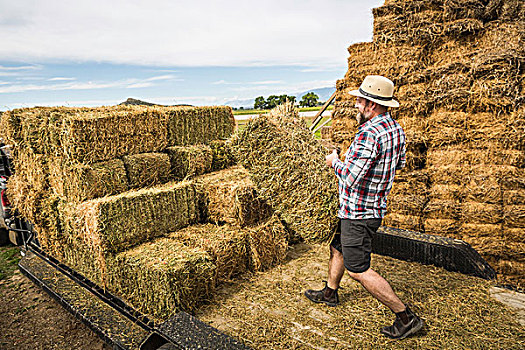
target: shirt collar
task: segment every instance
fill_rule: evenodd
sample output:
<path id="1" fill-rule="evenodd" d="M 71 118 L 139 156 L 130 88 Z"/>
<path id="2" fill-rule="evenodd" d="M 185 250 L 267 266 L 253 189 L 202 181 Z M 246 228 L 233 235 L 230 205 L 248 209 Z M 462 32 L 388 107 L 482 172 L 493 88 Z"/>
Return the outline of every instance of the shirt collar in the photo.
<path id="1" fill-rule="evenodd" d="M 372 118 L 359 126 L 358 129 L 360 131 L 366 127 L 367 127 L 375 123 L 381 119 L 385 118 L 389 116 L 389 112 L 387 110 L 387 112 L 380 114 Z"/>

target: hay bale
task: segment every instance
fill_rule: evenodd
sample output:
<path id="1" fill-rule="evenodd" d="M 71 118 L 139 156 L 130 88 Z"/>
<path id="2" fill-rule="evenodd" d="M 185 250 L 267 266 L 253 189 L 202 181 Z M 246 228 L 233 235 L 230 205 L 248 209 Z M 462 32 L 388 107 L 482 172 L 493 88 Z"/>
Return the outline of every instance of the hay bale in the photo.
<path id="1" fill-rule="evenodd" d="M 159 151 L 166 147 L 166 127 L 167 123 L 166 116 L 161 109 L 153 107 L 124 106 L 110 107 L 71 109 L 63 107 L 54 112 L 58 130 L 53 132 L 50 122 L 48 124 L 48 131 L 57 135 L 51 138 L 52 142 L 52 151 L 71 161 L 93 163 L 117 158 L 126 155 Z"/>
<path id="2" fill-rule="evenodd" d="M 402 171 L 398 174 L 396 171 L 395 183 L 401 184 L 402 183 L 408 183 L 414 191 L 421 193 L 428 193 L 428 186 L 429 180 L 428 173 L 424 170 L 419 170 L 417 171 Z"/>
<path id="3" fill-rule="evenodd" d="M 375 18 L 394 14 L 397 15 L 402 15 L 408 13 L 415 13 L 427 10 L 438 10 L 442 8 L 443 0 L 423 0 L 401 1 L 390 1 L 386 0 L 384 5 L 376 8 L 373 8 L 372 11 Z"/>
<path id="4" fill-rule="evenodd" d="M 430 186 L 429 193 L 429 198 L 432 200 L 441 200 L 450 201 L 454 202 L 459 203 L 464 199 L 464 190 L 461 186 L 454 184 L 449 184 L 435 183 Z"/>
<path id="5" fill-rule="evenodd" d="M 397 85 L 402 85 L 407 83 L 416 74 L 421 71 L 424 67 L 421 61 L 424 49 L 421 47 L 413 45 L 397 45 L 394 47 L 388 44 L 378 43 L 365 43 L 354 44 L 348 48 L 349 55 L 348 62 L 348 72 L 344 79 L 347 80 L 348 87 L 357 88 L 366 75 L 377 74 L 387 76 Z M 348 95 L 347 98 L 352 98 Z"/>
<path id="6" fill-rule="evenodd" d="M 459 203 L 464 199 L 465 195 L 464 188 L 461 186 L 453 184 L 441 184 L 437 183 L 439 184 L 434 184 L 430 187 L 429 192 L 429 198 L 439 200 L 451 201 Z"/>
<path id="7" fill-rule="evenodd" d="M 220 140 L 210 141 L 209 146 L 212 152 L 212 160 L 211 171 L 216 171 L 228 168 L 236 164 L 236 160 L 232 148 L 230 141 Z"/>
<path id="8" fill-rule="evenodd" d="M 516 77 L 502 77 L 493 79 L 487 78 L 482 78 L 474 80 L 469 92 L 469 111 L 476 112 L 487 112 L 500 113 L 503 111 L 509 113 L 514 109 L 514 101 L 519 95 L 519 82 Z"/>
<path id="9" fill-rule="evenodd" d="M 506 0 L 503 4 L 500 19 L 507 21 L 514 22 L 516 18 L 525 18 L 525 6 L 521 0 Z"/>
<path id="10" fill-rule="evenodd" d="M 111 259 L 113 255 L 94 256 L 92 247 L 88 244 L 79 239 L 71 237 L 62 237 L 60 240 L 59 252 L 54 252 L 52 255 L 71 268 L 78 272 L 98 285 L 107 288 L 107 270 L 106 266 Z"/>
<path id="11" fill-rule="evenodd" d="M 423 217 L 415 215 L 408 215 L 400 214 L 396 212 L 390 212 L 383 218 L 382 225 L 384 226 L 402 229 L 420 232 L 423 232 Z"/>
<path id="12" fill-rule="evenodd" d="M 145 243 L 118 254 L 113 258 L 108 266 L 109 272 L 108 289 L 124 298 L 135 308 L 158 319 L 166 319 L 181 310 L 191 312 L 207 298 L 214 289 L 214 283 L 215 267 L 209 255 L 201 249 L 189 247 L 178 241 L 170 238 L 161 238 L 154 241 Z"/>
<path id="13" fill-rule="evenodd" d="M 514 205 L 521 205 L 525 203 L 525 190 L 521 189 L 523 190 L 513 190 L 503 191 L 502 194 L 503 199 L 503 203 L 505 206 Z"/>
<path id="14" fill-rule="evenodd" d="M 441 37 L 443 30 L 443 24 L 441 19 L 442 13 L 438 10 L 424 10 L 426 11 L 409 13 L 401 15 L 390 14 L 382 17 L 374 18 L 373 36 L 374 42 L 382 43 L 411 44 L 415 45 L 429 43 L 435 41 Z M 401 22 L 405 24 L 404 26 L 398 26 Z"/>
<path id="15" fill-rule="evenodd" d="M 496 176 L 484 175 L 471 175 L 467 180 L 466 178 L 463 188 L 465 193 L 465 197 L 467 200 L 481 203 L 498 204 L 502 204 L 502 191 L 499 180 Z M 476 169 L 482 168 L 481 166 Z"/>
<path id="16" fill-rule="evenodd" d="M 454 165 L 444 165 L 446 166 L 432 167 L 427 168 L 430 180 L 432 183 L 436 184 L 453 185 L 451 184 L 461 185 L 466 175 L 470 172 L 466 167 L 462 167 Z"/>
<path id="17" fill-rule="evenodd" d="M 267 201 L 286 224 L 288 228 L 308 241 L 320 241 L 329 239 L 337 221 L 338 197 L 337 185 L 331 170 L 324 165 L 326 151 L 315 138 L 290 103 L 278 107 L 269 114 L 251 120 L 235 139 L 234 144 L 238 152 L 237 156 L 243 166 L 247 169 L 257 188 L 259 196 Z"/>
<path id="18" fill-rule="evenodd" d="M 13 161 L 15 172 L 8 180 L 8 187 L 7 192 L 12 204 L 13 208 L 19 212 L 22 216 L 38 226 L 45 218 L 42 214 L 43 202 L 48 196 L 49 187 L 48 176 L 49 172 L 45 156 L 35 153 L 29 149 L 24 149 L 16 152 L 16 157 Z"/>
<path id="19" fill-rule="evenodd" d="M 462 220 L 466 223 L 491 224 L 496 224 L 501 222 L 503 217 L 502 206 L 494 204 L 473 202 L 469 201 L 464 201 L 461 206 L 461 216 Z"/>
<path id="20" fill-rule="evenodd" d="M 182 182 L 180 183 L 169 183 L 157 187 L 125 192 L 121 194 L 91 200 L 72 207 L 66 216 L 67 224 L 73 226 L 73 233 L 91 246 L 95 254 L 101 256 L 107 253 L 116 253 L 152 238 L 197 222 L 199 218 L 199 200 L 193 182 Z"/>
<path id="21" fill-rule="evenodd" d="M 451 165 L 459 167 L 464 166 L 469 164 L 468 156 L 463 146 L 453 145 L 452 146 L 438 147 L 439 148 L 432 147 L 427 150 L 427 166 L 432 167 L 439 167 L 447 165 L 449 166 Z"/>
<path id="22" fill-rule="evenodd" d="M 195 146 L 175 146 L 166 148 L 165 152 L 168 154 L 171 164 L 171 175 L 176 179 L 180 180 L 188 177 L 192 177 L 206 173 L 211 171 L 213 160 L 213 153 L 210 147 L 205 145 L 197 145 Z"/>
<path id="23" fill-rule="evenodd" d="M 209 174 L 201 176 L 195 179 L 198 191 L 202 197 L 206 208 L 206 220 L 218 224 L 226 223 L 242 227 L 256 224 L 270 216 L 273 211 L 264 199 L 259 198 L 254 185 L 250 179 L 246 170 L 241 167 L 234 167 Z"/>
<path id="24" fill-rule="evenodd" d="M 501 185 L 503 190 L 525 190 L 525 169 L 514 167 L 499 167 L 499 173 L 498 173 L 500 180 Z"/>
<path id="25" fill-rule="evenodd" d="M 58 139 L 60 134 L 60 127 L 64 118 L 78 112 L 80 108 L 71 108 L 67 109 L 60 107 L 37 107 L 33 108 L 27 108 L 17 109 L 4 113 L 2 120 L 2 129 L 5 128 L 6 138 L 15 148 L 28 149 L 35 153 L 52 155 L 57 152 Z"/>
<path id="26" fill-rule="evenodd" d="M 409 84 L 396 87 L 396 95 L 399 101 L 404 102 L 396 113 L 396 114 L 400 119 L 422 115 L 428 115 L 436 106 L 435 102 L 429 94 L 428 92 L 430 87 L 428 82 L 418 82 L 420 83 Z"/>
<path id="27" fill-rule="evenodd" d="M 128 179 L 123 161 L 119 159 L 111 160 L 92 164 L 80 163 L 70 163 L 63 159 L 56 159 L 49 162 L 49 183 L 53 192 L 60 197 L 71 202 L 79 202 L 109 195 L 117 194 L 128 190 Z"/>
<path id="28" fill-rule="evenodd" d="M 247 232 L 236 227 L 232 227 L 227 225 L 221 226 L 209 223 L 207 224 L 195 225 L 189 226 L 180 230 L 169 234 L 169 238 L 179 241 L 187 246 L 199 249 L 207 252 L 215 266 L 215 275 L 214 279 L 216 283 L 228 281 L 233 277 L 247 271 L 249 258 L 248 247 L 248 239 Z"/>
<path id="29" fill-rule="evenodd" d="M 501 8 L 502 1 L 495 1 L 471 0 L 444 0 L 443 5 L 444 16 L 447 18 L 472 18 L 484 20 L 494 19 L 497 14 L 497 10 Z"/>
<path id="30" fill-rule="evenodd" d="M 458 234 L 459 228 L 461 224 L 458 220 L 452 219 L 440 219 L 424 218 L 424 233 L 448 237 L 453 238 L 461 238 Z"/>
<path id="31" fill-rule="evenodd" d="M 525 262 L 518 262 L 510 260 L 499 259 L 493 258 L 494 259 L 487 258 L 488 262 L 493 266 L 498 274 L 498 283 L 505 285 L 505 284 L 509 284 L 518 288 L 522 289 L 525 285 Z"/>
<path id="32" fill-rule="evenodd" d="M 462 239 L 470 244 L 483 256 L 506 260 L 510 260 L 516 262 L 525 262 L 525 243 L 510 242 L 503 239 L 494 239 L 494 237 L 467 236 Z M 497 237 L 501 238 L 501 236 Z"/>
<path id="33" fill-rule="evenodd" d="M 502 232 L 504 237 L 509 240 L 515 242 L 525 243 L 525 236 L 523 233 L 523 227 L 519 228 L 515 228 L 503 226 Z"/>
<path id="34" fill-rule="evenodd" d="M 390 210 L 397 213 L 407 215 L 421 215 L 427 201 L 427 196 L 411 195 L 389 195 L 388 200 L 389 211 Z"/>
<path id="35" fill-rule="evenodd" d="M 216 107 L 185 107 L 165 108 L 164 110 L 168 115 L 168 146 L 178 146 L 202 144 L 207 144 L 211 141 L 216 140 L 224 140 L 230 137 L 234 131 L 235 123 L 231 107 L 223 106 Z"/>
<path id="36" fill-rule="evenodd" d="M 429 200 L 426 204 L 424 208 L 424 214 L 426 218 L 435 219 L 452 219 L 456 220 L 460 218 L 461 210 L 460 202 L 457 200 L 443 200 L 439 199 L 429 198 Z"/>
<path id="37" fill-rule="evenodd" d="M 502 224 L 489 224 L 467 223 L 463 223 L 459 230 L 461 237 L 490 237 L 494 238 L 502 234 Z"/>
<path id="38" fill-rule="evenodd" d="M 474 166 L 485 165 L 508 165 L 520 168 L 525 167 L 525 152 L 517 149 L 507 149 L 502 147 L 512 147 L 512 145 L 502 140 L 495 140 L 493 139 L 491 143 L 485 143 L 480 146 L 486 146 L 489 148 L 483 149 L 470 149 L 465 151 L 468 155 L 470 165 Z"/>
<path id="39" fill-rule="evenodd" d="M 425 124 L 419 117 L 403 117 L 399 122 L 406 134 L 406 158 L 407 162 L 404 171 L 411 171 L 424 168 L 427 156 L 427 139 L 425 129 L 426 129 Z"/>
<path id="40" fill-rule="evenodd" d="M 345 118 L 334 120 L 333 119 L 332 126 L 333 129 L 332 140 L 334 143 L 339 144 L 342 151 L 342 153 L 347 150 L 351 143 L 353 131 L 355 130 L 356 122 L 354 118 L 355 114 L 351 117 L 354 119 Z"/>
<path id="41" fill-rule="evenodd" d="M 9 144 L 14 146 L 20 143 L 20 130 L 21 126 L 20 115 L 20 109 L 14 109 L 16 110 L 7 111 L 3 112 L 0 116 L 0 135 L 3 139 L 6 144 Z"/>
<path id="42" fill-rule="evenodd" d="M 170 173 L 171 167 L 169 155 L 162 153 L 146 153 L 142 154 L 124 156 L 123 159 L 129 181 L 129 188 L 136 188 L 149 187 L 167 182 L 170 177 Z"/>
<path id="43" fill-rule="evenodd" d="M 286 257 L 286 253 L 288 246 L 288 241 L 289 233 L 283 225 L 278 217 L 274 215 L 265 222 L 257 226 L 247 227 L 246 229 L 248 237 L 250 255 L 249 266 L 252 271 L 263 271 L 283 262 Z"/>
<path id="44" fill-rule="evenodd" d="M 443 34 L 449 36 L 453 37 L 458 36 L 475 34 L 481 31 L 484 27 L 483 22 L 477 19 L 469 18 L 462 18 L 445 23 L 443 27 Z"/>
<path id="45" fill-rule="evenodd" d="M 428 178 L 426 174 L 420 171 L 415 171 L 413 172 L 401 172 L 400 174 L 396 174 L 395 180 L 393 184 L 392 189 L 388 195 L 388 202 L 387 207 L 388 213 L 392 213 L 410 216 L 422 216 L 423 210 L 428 198 Z M 400 226 L 392 226 L 396 228 Z"/>
<path id="46" fill-rule="evenodd" d="M 525 228 L 525 205 L 521 204 L 522 205 L 508 205 L 503 207 L 503 222 L 506 227 L 517 228 Z"/>

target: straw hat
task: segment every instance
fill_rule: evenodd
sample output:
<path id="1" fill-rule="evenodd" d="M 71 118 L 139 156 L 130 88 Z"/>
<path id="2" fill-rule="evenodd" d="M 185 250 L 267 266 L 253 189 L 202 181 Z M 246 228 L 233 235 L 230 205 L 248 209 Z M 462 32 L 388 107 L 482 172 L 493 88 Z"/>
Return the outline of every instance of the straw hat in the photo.
<path id="1" fill-rule="evenodd" d="M 392 81 L 382 76 L 370 75 L 366 76 L 358 90 L 354 90 L 349 92 L 350 95 L 367 99 L 380 105 L 391 107 L 399 107 L 399 102 L 393 99 L 393 93 L 394 85 Z"/>

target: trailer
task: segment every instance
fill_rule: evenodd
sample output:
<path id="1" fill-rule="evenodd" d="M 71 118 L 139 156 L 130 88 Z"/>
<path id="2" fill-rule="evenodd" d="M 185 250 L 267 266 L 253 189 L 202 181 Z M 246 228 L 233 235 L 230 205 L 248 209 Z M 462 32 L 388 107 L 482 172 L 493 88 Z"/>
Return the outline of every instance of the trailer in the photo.
<path id="1" fill-rule="evenodd" d="M 2 221 L 8 229 L 11 242 L 19 246 L 22 258 L 18 264 L 21 272 L 96 333 L 103 340 L 114 349 L 130 350 L 181 349 L 249 349 L 245 344 L 225 334 L 185 312 L 179 312 L 164 322 L 158 324 L 110 292 L 56 259 L 43 250 L 38 241 L 38 234 L 30 223 L 11 209 L 7 198 L 2 203 Z M 459 240 L 404 230 L 382 227 L 373 238 L 373 252 L 403 260 L 414 261 L 488 279 L 493 279 L 497 276 L 494 271 L 469 244 Z M 5 145 L 2 160 L 3 177 L 2 198 L 4 197 L 8 177 L 11 173 Z"/>

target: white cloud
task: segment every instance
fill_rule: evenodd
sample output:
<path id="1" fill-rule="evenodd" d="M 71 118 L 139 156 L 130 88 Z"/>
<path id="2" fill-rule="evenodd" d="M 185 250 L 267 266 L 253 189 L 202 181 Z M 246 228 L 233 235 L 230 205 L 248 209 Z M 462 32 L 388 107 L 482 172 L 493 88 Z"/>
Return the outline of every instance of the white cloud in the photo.
<path id="1" fill-rule="evenodd" d="M 144 88 L 151 87 L 155 85 L 152 81 L 159 80 L 163 80 L 154 78 L 138 79 L 130 79 L 106 82 L 102 81 L 96 82 L 86 81 L 88 82 L 70 82 L 54 84 L 16 84 L 0 87 L 0 93 L 18 93 L 32 91 L 49 91 L 72 90 L 94 90 L 99 89 L 122 88 Z M 61 78 L 59 79 L 54 78 L 49 80 L 61 81 L 62 80 L 69 80 Z"/>
<path id="2" fill-rule="evenodd" d="M 276 86 L 271 84 L 265 85 L 260 85 L 244 86 L 240 87 L 232 88 L 232 90 L 241 95 L 241 98 L 250 98 L 256 95 L 260 95 L 279 94 L 284 93 L 289 94 L 301 92 L 306 90 L 310 90 L 325 87 L 334 87 L 334 81 L 326 80 L 315 80 L 313 81 L 306 81 L 298 83 L 290 84 L 283 84 Z"/>
<path id="3" fill-rule="evenodd" d="M 263 81 L 245 82 L 229 82 L 224 80 L 221 80 L 210 83 L 213 85 L 274 85 L 281 84 L 284 82 L 280 80 L 267 81 Z"/>
<path id="4" fill-rule="evenodd" d="M 6 66 L 0 65 L 0 70 L 7 71 L 11 71 L 30 70 L 37 70 L 42 69 L 42 67 L 38 65 L 14 66 Z"/>
<path id="5" fill-rule="evenodd" d="M 280 81 L 262 81 L 250 82 L 247 84 L 254 85 L 272 85 L 281 84 L 284 82 L 279 80 Z"/>
<path id="6" fill-rule="evenodd" d="M 125 87 L 129 89 L 132 88 L 145 88 L 150 87 L 155 85 L 153 84 L 148 82 L 144 82 L 142 83 L 137 83 L 131 84 Z"/>
<path id="7" fill-rule="evenodd" d="M 300 64 L 312 67 L 326 67 L 341 66 L 347 56 L 346 48 L 353 42 L 371 40 L 372 18 L 370 7 L 382 5 L 383 0 L 327 0 L 323 1 L 305 0 L 234 0 L 224 1 L 202 0 L 191 1 L 183 0 L 112 0 L 42 1 L 30 0 L 0 1 L 0 29 L 2 36 L 0 55 L 3 60 L 24 62 L 89 61 L 168 66 L 259 66 Z"/>
<path id="8" fill-rule="evenodd" d="M 168 75 L 164 75 L 151 77 L 146 79 L 148 81 L 153 81 L 168 80 L 183 81 L 185 80 L 176 77 L 175 75 L 170 74 Z"/>
<path id="9" fill-rule="evenodd" d="M 54 77 L 47 80 L 52 81 L 71 81 L 76 80 L 76 78 L 70 77 Z"/>

